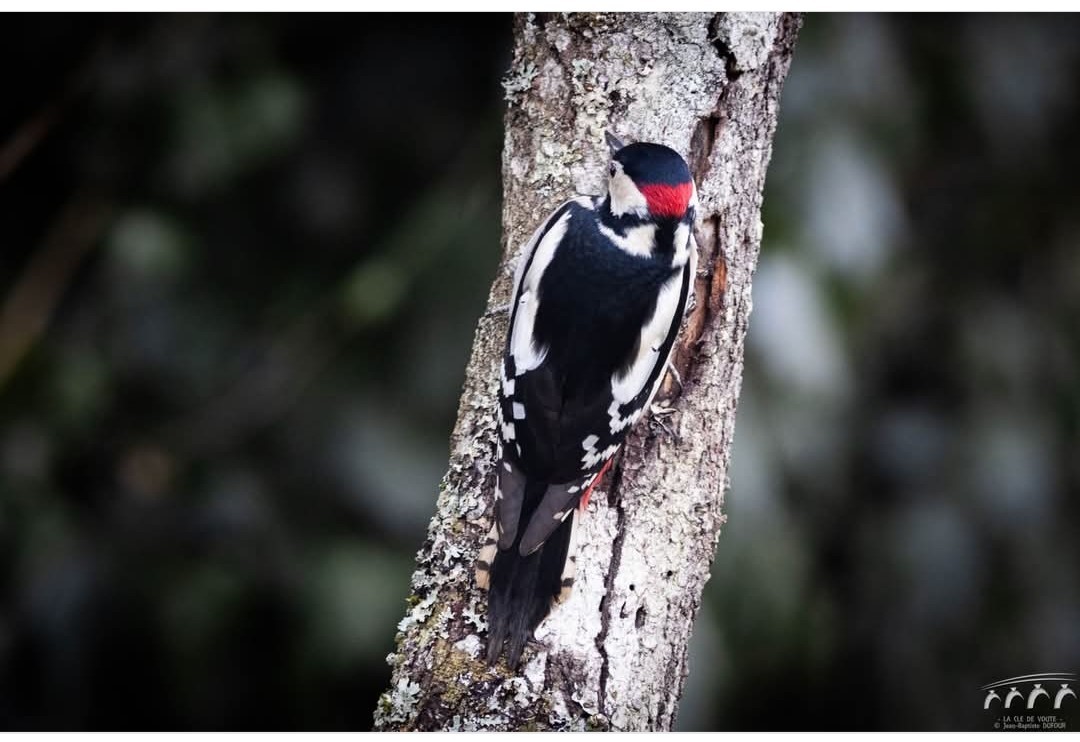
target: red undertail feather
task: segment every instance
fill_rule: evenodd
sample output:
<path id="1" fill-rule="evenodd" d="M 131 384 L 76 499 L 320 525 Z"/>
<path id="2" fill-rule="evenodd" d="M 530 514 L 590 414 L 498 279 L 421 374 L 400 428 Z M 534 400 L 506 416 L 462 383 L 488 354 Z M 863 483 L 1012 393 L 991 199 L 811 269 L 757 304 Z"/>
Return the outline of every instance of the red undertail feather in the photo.
<path id="1" fill-rule="evenodd" d="M 580 501 L 580 508 L 581 512 L 585 511 L 587 507 L 593 490 L 596 486 L 600 485 L 604 474 L 608 471 L 612 464 L 613 459 L 608 459 L 600 471 L 593 480 L 586 490 Z"/>

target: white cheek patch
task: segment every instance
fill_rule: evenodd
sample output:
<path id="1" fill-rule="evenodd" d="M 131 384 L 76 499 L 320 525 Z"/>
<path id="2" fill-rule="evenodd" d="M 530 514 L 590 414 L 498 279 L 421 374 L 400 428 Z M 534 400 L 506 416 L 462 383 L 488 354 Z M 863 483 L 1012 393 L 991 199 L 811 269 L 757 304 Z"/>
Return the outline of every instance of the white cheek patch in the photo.
<path id="1" fill-rule="evenodd" d="M 611 210 L 613 215 L 620 216 L 631 213 L 643 216 L 648 213 L 648 204 L 645 197 L 630 178 L 622 170 L 622 165 L 616 162 L 616 173 L 609 179 L 609 194 L 611 201 Z"/>
<path id="2" fill-rule="evenodd" d="M 655 224 L 644 224 L 628 229 L 625 235 L 620 235 L 605 225 L 599 223 L 599 231 L 608 239 L 625 252 L 635 255 L 647 257 L 651 255 L 656 242 L 655 238 L 656 228 Z"/>

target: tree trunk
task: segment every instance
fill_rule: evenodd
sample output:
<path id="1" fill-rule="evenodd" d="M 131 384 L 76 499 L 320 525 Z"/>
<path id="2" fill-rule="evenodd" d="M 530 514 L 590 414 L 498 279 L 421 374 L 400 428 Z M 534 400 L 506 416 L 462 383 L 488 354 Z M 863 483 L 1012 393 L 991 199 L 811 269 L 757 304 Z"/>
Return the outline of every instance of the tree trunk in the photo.
<path id="1" fill-rule="evenodd" d="M 504 258 L 478 326 L 452 440 L 450 463 L 412 582 L 409 612 L 399 625 L 391 688 L 382 696 L 374 717 L 376 729 L 664 730 L 672 728 L 686 674 L 687 644 L 718 539 L 743 363 L 743 343 L 751 307 L 751 284 L 761 237 L 760 207 L 781 89 L 801 19 L 794 14 L 588 14 L 517 18 L 514 64 L 504 83 L 508 101 L 503 159 L 504 203 Z M 665 143 L 686 155 L 699 189 L 699 264 L 694 301 L 674 355 L 682 386 L 668 375 L 651 415 L 629 437 L 603 492 L 595 493 L 579 528 L 577 579 L 572 597 L 541 624 L 517 674 L 484 665 L 486 595 L 475 587 L 472 564 L 491 519 L 498 367 L 507 328 L 512 271 L 519 247 L 556 204 L 578 193 L 603 193 L 606 168 L 605 128 L 628 139 Z"/>

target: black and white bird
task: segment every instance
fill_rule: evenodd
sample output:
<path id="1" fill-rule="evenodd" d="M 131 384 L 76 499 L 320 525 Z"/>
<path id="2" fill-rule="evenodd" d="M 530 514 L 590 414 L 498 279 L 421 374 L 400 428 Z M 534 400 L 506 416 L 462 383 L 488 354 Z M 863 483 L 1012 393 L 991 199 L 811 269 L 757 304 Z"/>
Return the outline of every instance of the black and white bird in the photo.
<path id="1" fill-rule="evenodd" d="M 697 246 L 693 235 L 697 198 L 689 167 L 679 154 L 666 146 L 642 142 L 625 145 L 608 133 L 611 156 L 607 196 L 578 197 L 561 205 L 542 223 L 523 250 L 516 273 L 508 334 L 501 369 L 498 418 L 500 436 L 493 527 L 476 561 L 476 579 L 488 592 L 488 662 L 495 664 L 506 644 L 509 667 L 516 668 L 527 640 L 555 603 L 564 601 L 572 589 L 576 564 L 575 527 L 591 493 L 629 432 L 650 403 L 664 375 L 694 282 Z"/>

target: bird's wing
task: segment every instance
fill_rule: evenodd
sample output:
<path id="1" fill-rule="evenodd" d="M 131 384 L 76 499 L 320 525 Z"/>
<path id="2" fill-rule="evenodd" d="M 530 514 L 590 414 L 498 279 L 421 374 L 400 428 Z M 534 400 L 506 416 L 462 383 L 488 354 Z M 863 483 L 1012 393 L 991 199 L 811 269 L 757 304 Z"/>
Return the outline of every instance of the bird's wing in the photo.
<path id="1" fill-rule="evenodd" d="M 525 412 L 527 390 L 519 383 L 519 376 L 542 365 L 548 349 L 534 345 L 534 327 L 539 301 L 538 292 L 540 279 L 565 234 L 574 204 L 591 208 L 592 204 L 586 197 L 566 201 L 550 215 L 533 234 L 522 250 L 516 270 L 510 312 L 510 328 L 500 370 L 497 419 L 499 429 L 498 478 L 496 493 L 496 521 L 499 548 L 508 548 L 515 538 L 526 493 L 526 477 L 521 468 L 522 436 L 530 432 L 520 428 Z M 535 421 L 531 420 L 530 430 L 541 437 L 556 426 L 558 409 L 548 409 L 558 397 L 555 378 L 549 374 L 535 374 L 532 380 L 529 404 Z M 547 420 L 548 424 L 542 424 L 540 418 Z M 536 389 L 541 389 L 538 400 Z M 549 388 L 543 392 L 545 382 Z"/>

